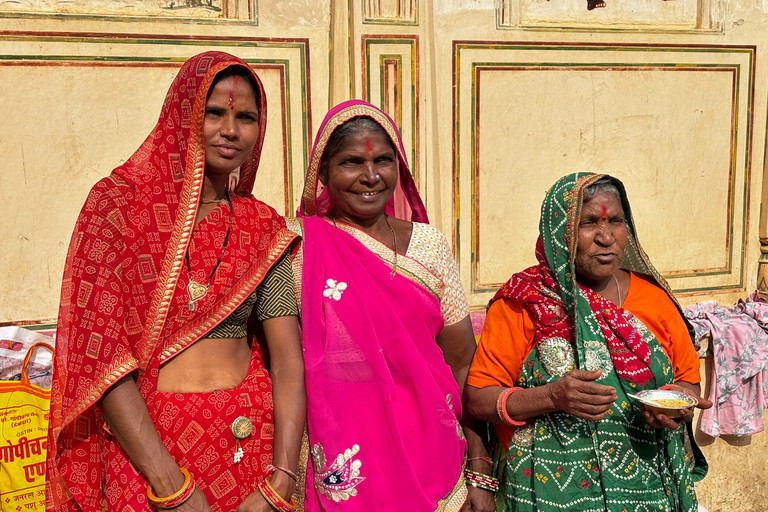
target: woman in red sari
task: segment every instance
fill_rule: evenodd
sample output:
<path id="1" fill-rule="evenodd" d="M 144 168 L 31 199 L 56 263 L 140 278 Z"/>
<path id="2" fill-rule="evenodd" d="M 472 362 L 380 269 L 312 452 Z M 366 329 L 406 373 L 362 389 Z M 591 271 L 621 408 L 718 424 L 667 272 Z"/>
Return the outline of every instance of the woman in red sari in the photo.
<path id="1" fill-rule="evenodd" d="M 169 89 L 157 125 L 131 158 L 92 188 L 75 226 L 65 268 L 58 329 L 49 439 L 46 507 L 50 510 L 115 511 L 152 511 L 165 508 L 187 511 L 272 511 L 269 501 L 284 502 L 293 494 L 305 414 L 303 367 L 295 303 L 286 253 L 296 237 L 274 210 L 251 195 L 265 131 L 266 101 L 259 79 L 243 61 L 223 52 L 207 52 L 187 60 Z M 271 357 L 269 379 L 258 344 L 246 328 L 250 317 L 257 319 Z M 226 185 L 231 172 L 240 169 L 240 182 L 229 192 Z"/>

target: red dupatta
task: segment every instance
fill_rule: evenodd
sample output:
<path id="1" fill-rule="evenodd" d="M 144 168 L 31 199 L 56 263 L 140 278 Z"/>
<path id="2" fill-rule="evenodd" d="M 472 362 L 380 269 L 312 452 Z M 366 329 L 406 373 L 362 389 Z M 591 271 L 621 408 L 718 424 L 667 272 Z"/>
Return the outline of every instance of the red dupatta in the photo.
<path id="1" fill-rule="evenodd" d="M 133 371 L 145 400 L 154 393 L 159 364 L 175 356 L 229 315 L 256 287 L 295 237 L 275 210 L 251 196 L 266 127 L 266 101 L 260 81 L 245 62 L 224 52 L 207 52 L 189 59 L 181 68 L 168 91 L 157 124 L 138 150 L 122 165 L 93 187 L 76 222 L 65 266 L 59 314 L 48 445 L 46 508 L 98 511 L 102 509 L 103 464 L 102 451 L 105 434 L 98 404 L 106 389 Z M 194 227 L 204 177 L 205 153 L 203 126 L 207 93 L 216 75 L 230 66 L 239 66 L 251 72 L 259 88 L 260 136 L 249 159 L 242 165 L 240 182 L 232 194 L 232 236 L 222 254 L 222 237 L 228 221 L 228 205 L 221 205 Z M 189 275 L 183 260 L 188 249 L 195 278 L 205 281 L 219 253 L 223 257 L 205 297 L 194 312 L 186 310 Z"/>

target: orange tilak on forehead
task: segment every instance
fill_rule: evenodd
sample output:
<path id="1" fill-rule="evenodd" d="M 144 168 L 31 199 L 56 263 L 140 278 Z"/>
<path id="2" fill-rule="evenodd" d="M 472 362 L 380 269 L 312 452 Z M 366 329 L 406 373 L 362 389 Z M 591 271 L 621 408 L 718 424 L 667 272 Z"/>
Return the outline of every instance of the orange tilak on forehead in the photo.
<path id="1" fill-rule="evenodd" d="M 601 219 L 602 221 L 606 221 L 607 220 L 606 213 L 606 207 L 605 205 L 601 205 L 602 209 L 602 215 Z"/>
<path id="2" fill-rule="evenodd" d="M 368 139 L 366 139 L 366 149 L 369 155 L 372 154 L 372 144 L 370 140 Z"/>

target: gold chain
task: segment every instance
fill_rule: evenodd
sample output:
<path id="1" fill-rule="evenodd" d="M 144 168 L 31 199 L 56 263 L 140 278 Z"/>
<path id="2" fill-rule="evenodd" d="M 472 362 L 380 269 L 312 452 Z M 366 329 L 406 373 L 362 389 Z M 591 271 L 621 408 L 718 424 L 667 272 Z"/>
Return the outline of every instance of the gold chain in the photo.
<path id="1" fill-rule="evenodd" d="M 388 217 L 389 217 L 385 212 L 385 221 L 392 235 L 393 248 L 394 256 L 394 261 L 391 276 L 395 275 L 397 268 L 397 245 L 396 236 L 394 231 L 389 222 Z"/>

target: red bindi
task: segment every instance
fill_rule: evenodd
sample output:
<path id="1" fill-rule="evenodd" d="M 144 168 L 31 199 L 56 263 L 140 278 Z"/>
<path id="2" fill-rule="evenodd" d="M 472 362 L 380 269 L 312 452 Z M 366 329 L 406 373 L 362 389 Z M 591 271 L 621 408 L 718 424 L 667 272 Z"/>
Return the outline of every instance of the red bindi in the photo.
<path id="1" fill-rule="evenodd" d="M 605 205 L 602 205 L 602 221 L 606 221 L 607 220 L 606 213 L 606 209 Z"/>
<path id="2" fill-rule="evenodd" d="M 372 155 L 372 145 L 370 141 L 371 140 L 366 139 L 366 148 L 370 156 L 371 153 Z"/>
<path id="3" fill-rule="evenodd" d="M 232 86 L 229 93 L 229 100 L 228 104 L 231 110 L 234 110 L 235 105 L 235 101 L 234 97 L 237 91 L 238 86 L 239 82 L 239 76 L 234 76 L 233 79 Z"/>

